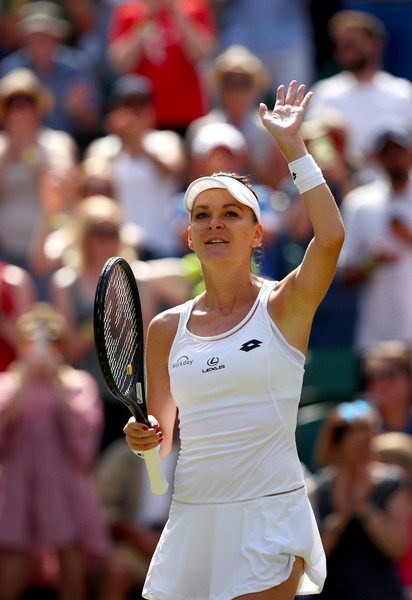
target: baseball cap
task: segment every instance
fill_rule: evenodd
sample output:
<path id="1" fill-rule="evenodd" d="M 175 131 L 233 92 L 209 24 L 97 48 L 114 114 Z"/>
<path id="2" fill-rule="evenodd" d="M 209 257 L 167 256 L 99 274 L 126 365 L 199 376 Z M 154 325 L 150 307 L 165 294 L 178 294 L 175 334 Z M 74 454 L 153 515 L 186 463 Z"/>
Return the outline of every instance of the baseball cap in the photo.
<path id="1" fill-rule="evenodd" d="M 144 100 L 148 100 L 151 98 L 152 90 L 152 84 L 150 79 L 141 75 L 130 74 L 119 77 L 114 83 L 110 98 L 110 103 L 118 103 L 134 97 L 137 97 Z"/>
<path id="2" fill-rule="evenodd" d="M 393 122 L 381 127 L 379 131 L 375 133 L 375 138 L 373 144 L 373 148 L 377 153 L 381 153 L 388 142 L 392 142 L 403 148 L 408 148 L 412 143 L 412 129 L 405 123 Z"/>
<path id="3" fill-rule="evenodd" d="M 240 181 L 230 176 L 224 175 L 211 175 L 213 176 L 200 177 L 192 182 L 187 189 L 184 198 L 184 207 L 187 212 L 191 213 L 195 201 L 198 195 L 205 190 L 218 188 L 227 190 L 236 200 L 252 209 L 258 222 L 261 223 L 260 207 L 259 202 L 253 192 L 244 184 Z"/>
<path id="4" fill-rule="evenodd" d="M 193 155 L 198 156 L 203 156 L 207 155 L 216 148 L 220 147 L 224 147 L 228 149 L 234 154 L 246 152 L 247 148 L 245 136 L 235 127 L 228 123 L 221 122 L 219 123 L 208 123 L 198 128 L 193 137 L 191 148 Z"/>

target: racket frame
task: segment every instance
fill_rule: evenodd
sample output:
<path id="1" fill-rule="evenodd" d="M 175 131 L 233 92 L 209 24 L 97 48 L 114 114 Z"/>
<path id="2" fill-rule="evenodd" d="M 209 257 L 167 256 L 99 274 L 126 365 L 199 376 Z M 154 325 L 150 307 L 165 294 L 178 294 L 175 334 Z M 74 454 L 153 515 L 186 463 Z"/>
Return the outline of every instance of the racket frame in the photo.
<path id="1" fill-rule="evenodd" d="M 112 395 L 126 405 L 137 420 L 151 427 L 148 420 L 145 396 L 144 365 L 144 348 L 143 325 L 139 292 L 134 273 L 126 260 L 121 257 L 115 256 L 107 260 L 102 270 L 97 285 L 94 304 L 94 338 L 96 353 L 100 370 L 106 385 Z M 127 395 L 121 392 L 113 376 L 109 365 L 104 332 L 104 317 L 106 293 L 110 275 L 113 269 L 118 266 L 125 272 L 133 297 L 136 309 L 137 322 L 136 335 L 140 338 L 141 342 L 138 353 L 133 356 L 131 378 Z"/>

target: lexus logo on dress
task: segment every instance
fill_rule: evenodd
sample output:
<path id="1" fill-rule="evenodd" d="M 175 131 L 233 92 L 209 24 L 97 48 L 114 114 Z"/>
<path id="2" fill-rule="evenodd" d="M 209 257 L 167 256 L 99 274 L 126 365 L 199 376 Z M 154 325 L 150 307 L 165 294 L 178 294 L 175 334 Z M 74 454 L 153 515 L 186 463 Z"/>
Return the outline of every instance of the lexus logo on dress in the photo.
<path id="1" fill-rule="evenodd" d="M 214 356 L 210 358 L 207 361 L 208 368 L 202 370 L 203 373 L 207 373 L 212 371 L 216 371 L 225 368 L 225 364 L 219 364 L 220 360 L 218 357 Z"/>

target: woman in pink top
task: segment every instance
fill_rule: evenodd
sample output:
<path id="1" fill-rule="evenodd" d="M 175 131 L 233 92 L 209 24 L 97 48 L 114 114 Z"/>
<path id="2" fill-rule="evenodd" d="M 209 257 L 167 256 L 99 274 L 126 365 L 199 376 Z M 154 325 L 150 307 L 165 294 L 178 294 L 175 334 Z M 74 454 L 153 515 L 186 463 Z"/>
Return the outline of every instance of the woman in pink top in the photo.
<path id="1" fill-rule="evenodd" d="M 0 600 L 17 600 L 26 587 L 32 559 L 39 550 L 52 549 L 57 552 L 60 566 L 60 599 L 86 600 L 87 578 L 87 567 L 104 557 L 108 549 L 108 540 L 98 501 L 90 477 L 102 430 L 102 410 L 95 381 L 88 373 L 75 369 L 63 363 L 60 348 L 64 333 L 64 322 L 61 316 L 46 303 L 39 303 L 19 318 L 16 344 L 18 359 L 0 377 L 0 446 L 2 461 L 0 476 Z"/>

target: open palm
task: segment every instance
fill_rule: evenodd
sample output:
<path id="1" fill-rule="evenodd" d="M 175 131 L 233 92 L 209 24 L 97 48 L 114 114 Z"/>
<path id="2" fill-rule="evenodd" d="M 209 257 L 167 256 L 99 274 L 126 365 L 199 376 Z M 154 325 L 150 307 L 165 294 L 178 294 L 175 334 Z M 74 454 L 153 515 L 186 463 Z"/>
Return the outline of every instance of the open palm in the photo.
<path id="1" fill-rule="evenodd" d="M 278 142 L 281 140 L 288 137 L 297 135 L 307 107 L 312 96 L 312 92 L 308 92 L 305 96 L 305 87 L 303 84 L 297 87 L 297 81 L 292 81 L 289 86 L 285 96 L 285 85 L 280 85 L 277 90 L 276 99 L 277 100 L 271 114 L 266 105 L 261 102 L 259 111 L 262 122 L 266 128 Z"/>

